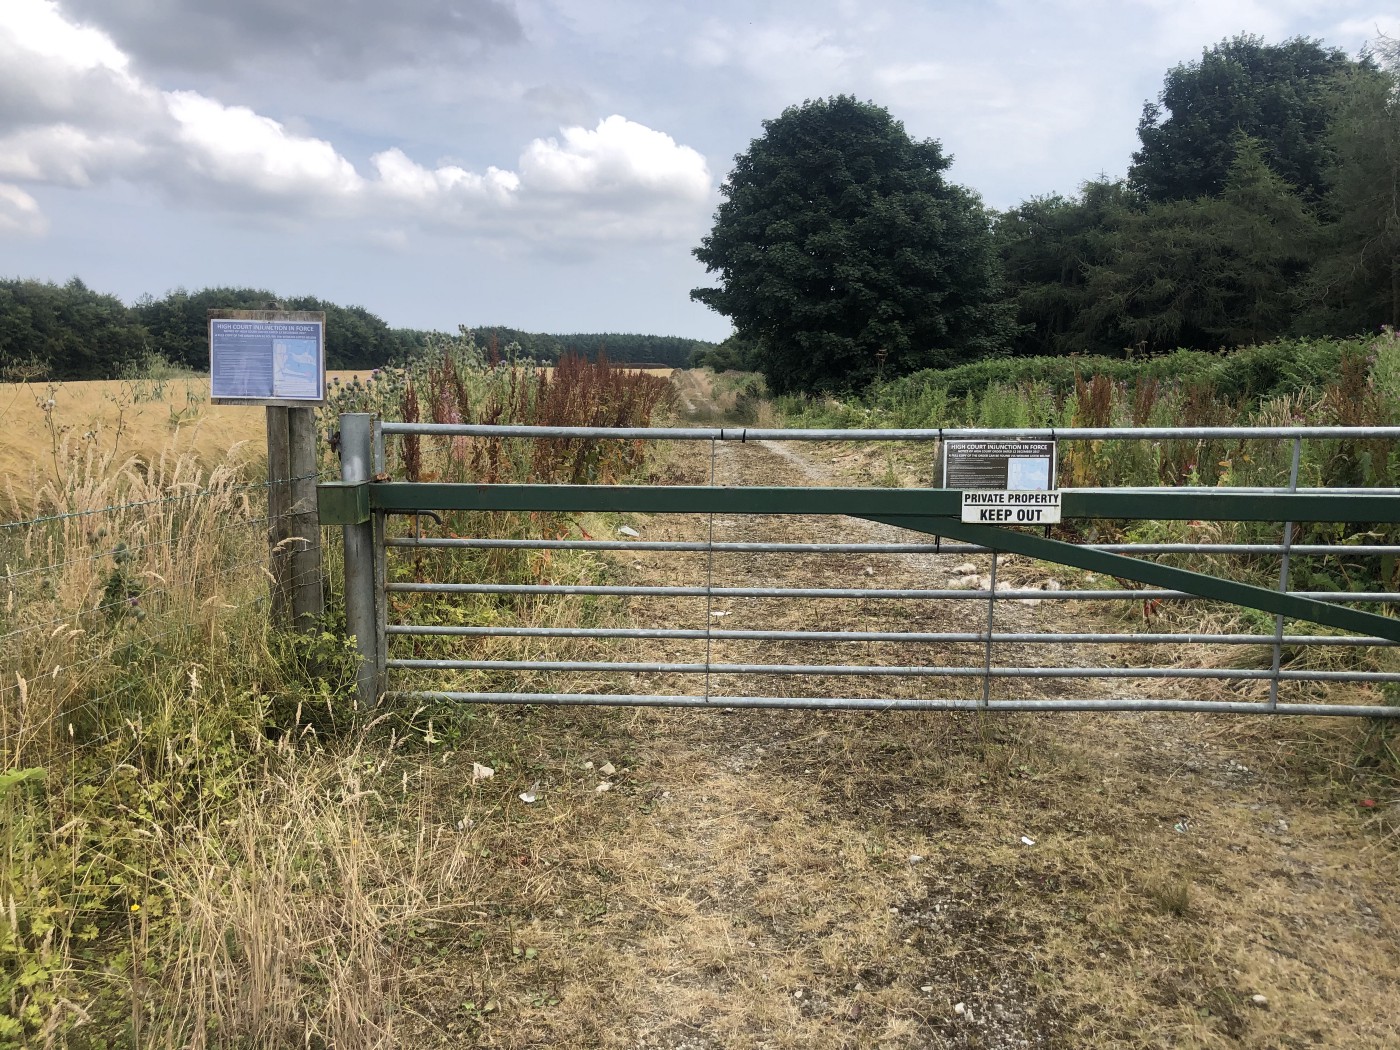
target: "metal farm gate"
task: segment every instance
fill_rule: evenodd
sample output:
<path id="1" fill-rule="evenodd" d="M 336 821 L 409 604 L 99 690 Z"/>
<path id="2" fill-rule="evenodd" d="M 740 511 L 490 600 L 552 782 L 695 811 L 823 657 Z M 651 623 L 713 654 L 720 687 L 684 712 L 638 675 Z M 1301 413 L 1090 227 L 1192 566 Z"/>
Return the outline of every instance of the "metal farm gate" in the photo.
<path id="1" fill-rule="evenodd" d="M 1400 642 L 1395 567 L 1400 488 L 1299 486 L 1304 443 L 1362 442 L 1393 455 L 1400 428 L 1192 428 L 979 430 L 760 430 L 728 427 L 624 430 L 379 422 L 364 414 L 341 416 L 342 480 L 320 486 L 322 522 L 345 527 L 347 625 L 362 654 L 360 700 L 370 704 L 385 692 L 426 700 L 474 703 L 954 710 L 1152 710 L 1398 717 L 1400 706 L 1377 702 L 1376 690 L 1353 690 L 1363 702 L 1340 702 L 1317 695 L 1322 686 L 1400 684 L 1390 649 Z M 1187 485 L 1061 489 L 1063 521 L 1188 521 L 1207 537 L 1198 542 L 1065 542 L 1040 529 L 964 522 L 964 494 L 956 488 L 749 487 L 714 484 L 714 449 L 725 442 L 925 442 L 933 450 L 969 441 L 1037 440 L 1094 449 L 1191 447 L 1227 441 L 1242 449 L 1272 446 L 1283 477 L 1263 487 Z M 385 442 L 416 438 L 466 445 L 473 441 L 701 442 L 710 446 L 711 485 L 455 484 L 393 480 L 386 472 Z M 425 578 L 403 571 L 404 560 L 444 551 L 547 551 L 560 550 L 688 555 L 700 561 L 698 578 L 683 585 Z M 853 568 L 842 586 L 715 585 L 716 558 L 837 555 L 900 556 L 920 568 L 977 555 L 990 570 L 971 584 L 890 588 Z M 534 536 L 459 536 L 442 527 L 442 511 L 701 515 L 703 538 L 671 539 Z M 535 602 L 590 598 L 649 603 L 673 614 L 665 625 L 514 624 L 483 615 L 478 622 L 412 622 L 413 602 L 422 598 Z M 715 540 L 715 516 L 812 515 L 864 519 L 866 538 L 853 542 Z M 1070 621 L 1083 603 L 1134 603 L 1142 630 L 1048 630 L 1007 625 L 1010 603 L 1035 603 L 1036 619 Z M 1165 603 L 1198 601 L 1201 608 L 1230 607 L 1252 630 L 1160 631 L 1148 613 Z M 1326 564 L 1366 559 L 1381 590 L 1294 590 L 1295 563 Z M 788 602 L 816 619 L 797 628 L 717 626 L 714 602 Z M 924 606 L 925 630 L 833 629 L 837 602 L 861 609 Z M 1268 561 L 1271 587 L 1148 560 L 1161 554 L 1196 560 L 1228 555 Z M 1056 589 L 1009 587 L 996 576 L 1006 554 L 1082 571 Z M 825 656 L 859 651 L 868 661 L 780 662 L 716 659 L 715 648 L 783 643 Z M 617 659 L 607 650 L 577 659 L 555 659 L 555 646 L 642 646 L 644 659 Z M 1272 523 L 1246 543 L 1209 539 L 1214 523 Z M 1334 523 L 1336 543 L 1294 543 L 1299 523 Z M 840 696 L 800 694 L 816 680 L 871 683 Z M 515 638 L 528 650 L 509 659 L 481 658 L 481 646 Z M 750 689 L 712 690 L 715 682 L 778 682 L 763 695 Z M 1214 683 L 1215 699 L 1179 693 L 1201 679 Z M 1150 679 L 1170 696 L 1138 695 Z M 689 642 L 694 657 L 679 659 L 671 651 Z M 891 527 L 911 534 L 886 542 Z M 554 686 L 581 677 L 585 686 Z"/>

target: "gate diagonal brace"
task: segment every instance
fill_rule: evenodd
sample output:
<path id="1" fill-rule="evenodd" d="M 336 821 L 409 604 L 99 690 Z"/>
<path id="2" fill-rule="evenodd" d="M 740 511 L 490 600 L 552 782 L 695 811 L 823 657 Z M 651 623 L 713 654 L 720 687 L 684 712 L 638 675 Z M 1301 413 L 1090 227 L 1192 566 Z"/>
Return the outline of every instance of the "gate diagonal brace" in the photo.
<path id="1" fill-rule="evenodd" d="M 999 550 L 1194 595 L 1400 643 L 1400 620 L 1208 575 L 1003 528 L 962 522 L 954 518 L 859 514 L 852 516 L 909 530 L 974 543 L 993 550 Z"/>

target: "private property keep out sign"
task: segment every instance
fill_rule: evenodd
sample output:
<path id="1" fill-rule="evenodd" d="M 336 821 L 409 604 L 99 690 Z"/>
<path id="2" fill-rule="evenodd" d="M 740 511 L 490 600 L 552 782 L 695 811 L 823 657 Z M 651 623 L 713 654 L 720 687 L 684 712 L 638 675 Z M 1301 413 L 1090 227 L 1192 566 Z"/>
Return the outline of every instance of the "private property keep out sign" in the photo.
<path id="1" fill-rule="evenodd" d="M 963 491 L 961 520 L 966 523 L 1005 525 L 1038 525 L 1059 523 L 1061 519 L 1061 493 L 1057 490 L 1021 491 L 1008 490 L 998 491 Z"/>

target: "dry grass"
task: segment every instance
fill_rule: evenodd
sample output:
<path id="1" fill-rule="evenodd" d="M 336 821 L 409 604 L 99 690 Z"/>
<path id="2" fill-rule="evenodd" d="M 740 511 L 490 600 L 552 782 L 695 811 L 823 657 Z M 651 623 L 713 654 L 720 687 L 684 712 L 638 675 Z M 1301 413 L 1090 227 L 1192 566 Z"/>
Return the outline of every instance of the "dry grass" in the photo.
<path id="1" fill-rule="evenodd" d="M 264 577 L 265 552 L 259 490 L 244 483 L 239 447 L 224 450 L 226 460 L 206 473 L 189 451 L 163 451 L 150 461 L 114 457 L 68 432 L 50 452 L 62 482 L 37 477 L 33 497 L 48 521 L 0 530 L 0 547 L 5 561 L 4 630 L 0 648 L 7 680 L 0 695 L 0 736 L 6 741 L 5 758 L 13 765 L 39 760 L 75 727 L 91 726 L 102 713 L 91 697 L 111 671 L 111 654 L 152 633 L 210 640 L 216 622 Z"/>
<path id="2" fill-rule="evenodd" d="M 33 914 L 62 874 L 76 899 L 102 875 L 119 889 L 60 917 L 69 937 L 47 980 L 61 995 L 30 1045 L 210 1046 L 727 1048 L 732 1047 L 1388 1047 L 1400 1040 L 1390 1001 L 1400 974 L 1397 833 L 1391 808 L 1361 809 L 1357 793 L 1386 787 L 1357 769 L 1356 755 L 1395 745 L 1350 722 L 1256 722 L 1200 716 L 1018 716 L 527 708 L 405 711 L 331 741 L 298 727 L 274 743 L 262 739 L 257 711 L 294 686 L 258 630 L 207 611 L 201 646 L 160 656 L 147 710 L 94 750 L 88 779 L 66 788 L 56 764 L 41 794 L 0 793 L 6 828 L 0 860 L 0 915 Z M 914 630 L 957 627 L 964 607 L 834 609 L 758 600 L 729 602 L 726 626 L 856 625 L 858 615 Z M 837 474 L 867 480 L 903 461 L 856 457 L 832 467 L 803 454 L 782 458 L 752 445 L 721 448 L 715 466 L 721 484 L 789 483 Z M 720 579 L 781 584 L 849 578 L 853 565 L 835 558 L 725 556 L 715 564 Z M 639 553 L 569 570 L 673 584 L 708 567 Z M 756 527 L 738 519 L 714 523 L 721 538 L 822 539 L 830 523 L 811 518 Z M 624 614 L 637 624 L 708 615 L 704 607 L 636 604 L 624 610 L 553 609 L 561 624 Z M 684 445 L 650 465 L 655 475 L 686 481 L 708 474 L 710 450 Z M 196 549 L 152 568 L 181 582 L 170 616 L 198 615 L 209 592 L 178 572 Z M 908 565 L 876 557 L 861 560 L 883 582 L 941 579 L 949 558 Z M 160 517 L 124 522 L 123 535 L 175 536 L 210 537 L 208 522 Z M 33 670 L 72 663 L 89 643 L 66 628 L 40 646 Z M 630 518 L 647 539 L 705 536 L 709 521 Z M 76 568 L 56 582 L 63 595 L 90 604 L 96 592 Z M 1021 627 L 1048 627 L 1064 606 L 1016 606 Z M 160 485 L 213 484 L 172 459 Z M 77 938 L 87 921 L 101 923 L 96 949 Z M 651 645 L 637 655 L 674 659 L 681 648 Z M 587 520 L 594 535 L 611 534 L 614 522 Z M 44 938 L 24 928 L 32 959 Z"/>
<path id="3" fill-rule="evenodd" d="M 473 931 L 486 928 L 481 891 L 486 875 L 481 848 L 454 827 L 448 813 L 470 822 L 482 804 L 473 791 L 441 811 L 446 800 L 421 787 L 425 769 L 396 761 L 396 747 L 366 736 L 328 752 L 285 744 L 266 757 L 255 788 L 236 795 L 224 818 L 159 843 L 182 940 L 150 999 L 150 1044 L 203 1047 L 244 1040 L 260 1045 L 389 1046 L 404 1011 L 412 1011 L 414 981 L 432 972 L 421 956 L 467 944 Z"/>
<path id="4" fill-rule="evenodd" d="M 179 378 L 161 382 L 124 380 L 47 383 L 0 383 L 0 423 L 5 437 L 0 443 L 0 500 L 8 501 L 6 511 L 33 509 L 37 491 L 43 485 L 66 484 L 74 450 L 90 450 L 99 460 L 121 463 L 133 457 L 149 462 L 173 455 L 190 454 L 195 465 L 207 471 L 228 464 L 231 449 L 262 447 L 265 439 L 264 413 L 257 408 L 208 404 L 208 378 Z M 331 372 L 345 383 L 366 372 Z"/>

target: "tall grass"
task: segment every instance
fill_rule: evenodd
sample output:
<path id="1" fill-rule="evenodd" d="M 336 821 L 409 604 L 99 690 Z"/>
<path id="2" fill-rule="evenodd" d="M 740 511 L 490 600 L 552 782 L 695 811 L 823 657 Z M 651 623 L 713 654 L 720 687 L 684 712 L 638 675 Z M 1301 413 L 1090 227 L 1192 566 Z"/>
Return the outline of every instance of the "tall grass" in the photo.
<path id="1" fill-rule="evenodd" d="M 333 410 L 372 412 L 383 418 L 413 422 L 562 427 L 644 427 L 675 406 L 675 389 L 665 377 L 613 366 L 602 353 L 592 361 L 571 353 L 549 368 L 527 360 L 506 359 L 479 347 L 468 333 L 458 337 L 439 337 L 405 365 L 376 371 L 366 382 L 332 387 Z M 618 480 L 639 467 L 645 459 L 639 443 L 566 438 L 538 441 L 494 437 L 430 440 L 410 435 L 388 445 L 389 473 L 411 480 L 469 480 L 490 483 L 527 480 L 582 483 Z"/>
<path id="2" fill-rule="evenodd" d="M 501 800 L 465 794 L 456 776 L 434 776 L 421 755 L 460 729 L 433 722 L 434 712 L 387 710 L 370 726 L 346 721 L 355 674 L 353 651 L 337 633 L 335 600 L 324 633 L 291 637 L 268 630 L 267 527 L 261 458 L 239 449 L 211 471 L 173 450 L 148 458 L 113 455 L 111 440 L 89 440 L 52 419 L 54 439 L 23 498 L 12 495 L 0 538 L 5 590 L 0 614 L 0 1047 L 175 1047 L 332 1046 L 349 1049 L 395 1045 L 418 989 L 445 953 L 510 941 L 490 910 L 514 894 L 501 888 L 481 837 L 463 831 L 497 811 Z M 343 386 L 325 420 L 328 437 L 338 407 L 410 413 L 416 400 L 427 419 L 605 425 L 644 423 L 668 402 L 666 381 L 573 361 L 552 372 L 491 362 L 462 340 L 407 368 Z M 611 449 L 562 442 L 530 455 L 509 443 L 447 442 L 394 450 L 395 467 L 423 478 L 618 478 L 649 469 L 630 443 Z M 507 560 L 403 566 L 405 572 L 507 572 L 531 579 L 563 579 L 590 569 L 565 559 L 512 554 Z M 469 618 L 599 614 L 521 607 L 444 612 Z M 511 857 L 535 849 L 495 832 Z"/>
<path id="3" fill-rule="evenodd" d="M 231 787 L 261 743 L 267 670 L 261 618 L 266 549 L 261 487 L 245 482 L 236 448 L 227 463 L 205 473 L 188 453 L 168 452 L 149 461 L 98 454 L 99 442 L 57 437 L 51 462 L 30 490 L 37 515 L 0 525 L 0 548 L 6 568 L 3 616 L 0 620 L 0 1025 L 0 1045 L 103 1045 L 114 1031 L 140 1029 L 145 995 L 176 943 L 169 917 L 175 902 L 154 851 L 158 844 L 209 818 L 205 806 Z"/>
<path id="4" fill-rule="evenodd" d="M 603 354 L 592 362 L 571 353 L 551 368 L 497 358 L 466 337 L 440 340 L 403 369 L 377 377 L 378 410 L 409 422 L 621 428 L 647 427 L 675 404 L 675 389 L 666 378 L 612 366 Z M 412 481 L 604 484 L 651 477 L 651 452 L 643 441 L 562 437 L 539 439 L 458 436 L 437 438 L 403 435 L 386 448 L 388 473 Z M 525 583 L 603 582 L 613 571 L 609 562 L 591 555 L 512 549 L 415 551 L 410 559 L 390 559 L 390 577 L 396 580 Z M 621 603 L 584 595 L 548 600 L 532 596 L 445 596 L 399 594 L 391 605 L 397 619 L 455 626 L 596 625 L 620 614 Z M 459 513 L 442 514 L 441 535 L 560 539 L 587 533 L 587 526 L 574 515 L 543 513 Z M 460 655 L 466 643 L 440 638 L 397 639 L 416 659 Z M 523 658 L 536 643 L 517 639 L 491 639 L 472 644 L 473 655 L 480 658 Z M 453 682 L 460 688 L 541 686 L 540 676 L 461 674 Z"/>

